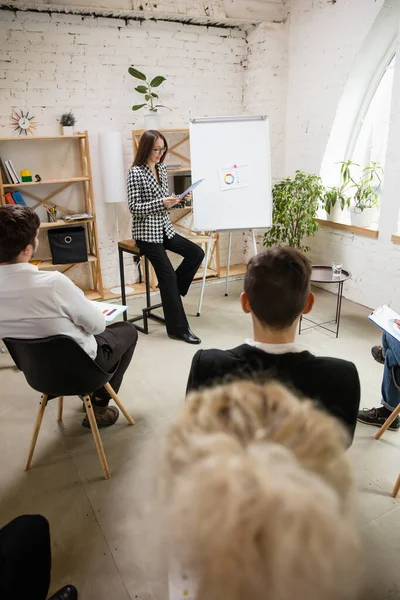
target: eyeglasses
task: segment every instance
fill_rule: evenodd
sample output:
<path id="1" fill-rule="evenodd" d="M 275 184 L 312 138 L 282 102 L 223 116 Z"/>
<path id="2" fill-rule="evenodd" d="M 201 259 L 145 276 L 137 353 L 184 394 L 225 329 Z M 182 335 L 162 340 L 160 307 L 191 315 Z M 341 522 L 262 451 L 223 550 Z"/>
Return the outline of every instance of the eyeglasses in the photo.
<path id="1" fill-rule="evenodd" d="M 158 154 L 162 154 L 166 152 L 166 148 L 164 146 L 163 148 L 159 148 L 153 149 L 153 153 L 154 152 Z"/>

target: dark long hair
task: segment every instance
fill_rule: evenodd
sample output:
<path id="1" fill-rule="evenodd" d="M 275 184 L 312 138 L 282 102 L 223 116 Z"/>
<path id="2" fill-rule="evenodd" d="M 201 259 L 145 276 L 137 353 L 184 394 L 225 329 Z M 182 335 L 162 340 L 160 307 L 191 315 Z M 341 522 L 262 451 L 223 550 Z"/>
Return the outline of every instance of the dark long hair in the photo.
<path id="1" fill-rule="evenodd" d="M 155 141 L 160 138 L 163 140 L 164 146 L 166 148 L 165 152 L 161 156 L 160 163 L 163 163 L 166 156 L 168 150 L 168 146 L 166 138 L 159 132 L 155 130 L 148 130 L 143 133 L 140 139 L 138 149 L 136 155 L 134 159 L 133 166 L 140 166 L 145 165 L 149 156 L 152 151 Z"/>

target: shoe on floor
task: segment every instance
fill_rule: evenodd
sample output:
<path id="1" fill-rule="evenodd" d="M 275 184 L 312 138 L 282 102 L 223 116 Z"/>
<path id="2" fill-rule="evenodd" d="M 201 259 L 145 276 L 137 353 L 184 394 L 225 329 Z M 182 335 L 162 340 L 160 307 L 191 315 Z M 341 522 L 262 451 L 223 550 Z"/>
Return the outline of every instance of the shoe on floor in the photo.
<path id="1" fill-rule="evenodd" d="M 55 594 L 48 598 L 48 600 L 77 600 L 78 596 L 78 593 L 76 588 L 72 585 L 67 585 L 62 588 L 55 593 Z"/>
<path id="2" fill-rule="evenodd" d="M 375 346 L 371 348 L 371 353 L 375 361 L 381 364 L 385 364 L 385 359 L 383 353 L 383 347 L 381 346 Z"/>
<path id="3" fill-rule="evenodd" d="M 384 407 L 378 407 L 380 408 L 365 409 L 358 411 L 358 421 L 362 422 L 362 423 L 378 427 L 382 426 L 390 415 L 390 411 L 389 411 Z M 398 431 L 400 428 L 400 416 L 397 416 L 389 428 L 391 430 Z"/>
<path id="4" fill-rule="evenodd" d="M 172 339 L 183 341 L 187 343 L 194 344 L 199 344 L 201 343 L 201 339 L 196 336 L 189 328 L 187 332 L 176 334 L 168 334 L 168 336 Z"/>
<path id="5" fill-rule="evenodd" d="M 118 420 L 119 416 L 119 411 L 115 406 L 98 407 L 93 404 L 93 409 L 97 424 L 99 428 L 107 427 L 112 425 Z M 82 422 L 82 427 L 90 428 L 90 423 L 87 414 L 86 415 Z"/>

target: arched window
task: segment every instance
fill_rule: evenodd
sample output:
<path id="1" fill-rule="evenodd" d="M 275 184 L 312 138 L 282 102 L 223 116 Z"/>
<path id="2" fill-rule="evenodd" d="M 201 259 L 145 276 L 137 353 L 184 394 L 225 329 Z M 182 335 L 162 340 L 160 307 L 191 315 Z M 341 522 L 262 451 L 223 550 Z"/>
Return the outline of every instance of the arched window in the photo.
<path id="1" fill-rule="evenodd" d="M 377 162 L 384 167 L 385 163 L 388 136 L 395 58 L 393 54 L 386 65 L 378 80 L 367 95 L 360 111 L 349 147 L 349 157 L 363 168 L 373 161 Z"/>

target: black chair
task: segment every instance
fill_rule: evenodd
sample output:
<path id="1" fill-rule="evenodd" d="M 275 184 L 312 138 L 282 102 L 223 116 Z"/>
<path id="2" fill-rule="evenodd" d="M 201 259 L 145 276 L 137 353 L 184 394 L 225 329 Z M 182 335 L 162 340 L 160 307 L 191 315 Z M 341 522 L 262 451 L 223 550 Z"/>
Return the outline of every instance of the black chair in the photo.
<path id="1" fill-rule="evenodd" d="M 71 337 L 61 335 L 44 338 L 28 340 L 24 339 L 4 338 L 3 340 L 10 354 L 17 366 L 24 374 L 28 383 L 32 388 L 41 393 L 41 398 L 32 437 L 25 469 L 29 470 L 45 409 L 50 396 L 59 398 L 58 413 L 58 420 L 62 421 L 63 397 L 75 395 L 81 397 L 84 403 L 100 461 L 106 479 L 110 478 L 110 473 L 92 406 L 90 393 L 102 387 L 106 389 L 128 421 L 131 426 L 135 424 L 133 419 L 121 402 L 109 382 L 115 371 L 111 373 L 103 371 Z"/>
<path id="2" fill-rule="evenodd" d="M 385 422 L 381 427 L 375 436 L 378 441 L 383 434 L 400 413 L 400 403 L 392 412 Z M 394 365 L 391 370 L 393 382 L 398 391 L 400 392 L 400 367 Z M 396 498 L 400 488 L 400 474 L 399 474 L 395 485 L 392 491 L 392 497 Z"/>

